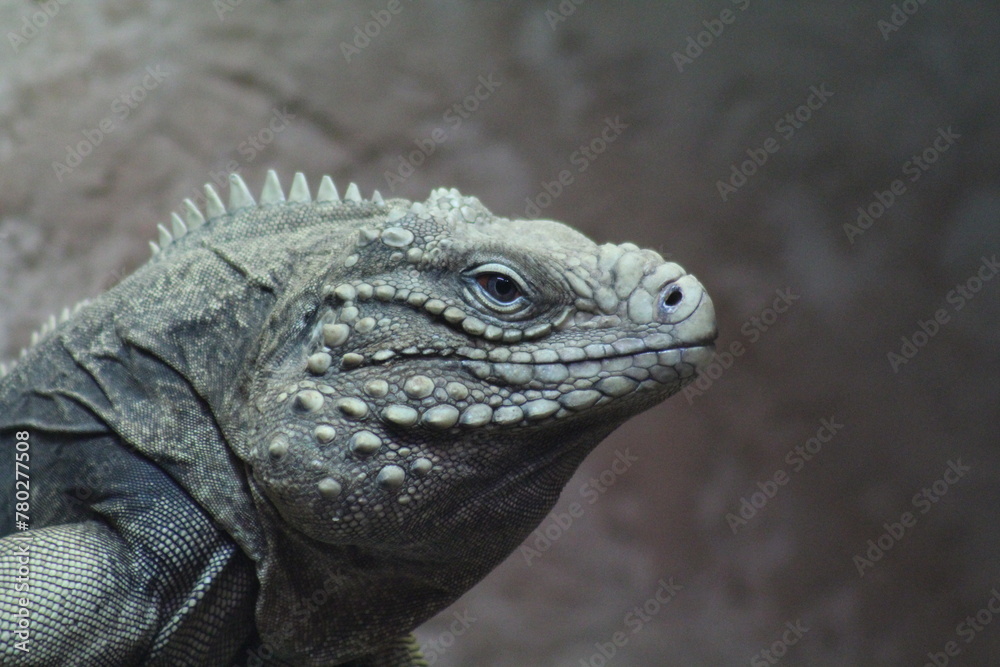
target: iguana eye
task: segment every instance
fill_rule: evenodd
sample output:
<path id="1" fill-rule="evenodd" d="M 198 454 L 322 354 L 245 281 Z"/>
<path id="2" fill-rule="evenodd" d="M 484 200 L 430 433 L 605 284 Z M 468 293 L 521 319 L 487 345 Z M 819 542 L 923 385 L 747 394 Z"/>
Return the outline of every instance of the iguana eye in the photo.
<path id="1" fill-rule="evenodd" d="M 469 290 L 476 298 L 478 302 L 493 312 L 502 315 L 512 315 L 518 313 L 530 305 L 527 295 L 527 291 L 522 280 L 511 268 L 495 263 L 480 266 L 466 273 L 472 284 Z"/>
<path id="2" fill-rule="evenodd" d="M 521 296 L 520 287 L 509 277 L 499 273 L 484 273 L 476 277 L 477 282 L 487 295 L 491 297 L 503 305 L 507 305 L 512 303 Z"/>

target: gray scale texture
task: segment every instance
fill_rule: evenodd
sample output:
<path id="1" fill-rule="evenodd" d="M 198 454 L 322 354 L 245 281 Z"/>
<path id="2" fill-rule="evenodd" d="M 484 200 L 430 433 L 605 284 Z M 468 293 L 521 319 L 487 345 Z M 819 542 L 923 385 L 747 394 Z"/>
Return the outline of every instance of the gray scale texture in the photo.
<path id="1" fill-rule="evenodd" d="M 162 235 L 151 260 L 117 286 L 49 328 L 0 382 L 0 438 L 9 443 L 21 430 L 30 433 L 34 469 L 47 480 L 34 501 L 51 509 L 15 535 L 11 516 L 0 518 L 0 584 L 0 652 L 6 664 L 225 664 L 244 650 L 266 652 L 276 664 L 421 665 L 407 634 L 453 601 L 500 563 L 544 518 L 584 456 L 617 425 L 682 389 L 710 357 L 716 332 L 712 302 L 699 283 L 678 266 L 632 244 L 599 246 L 559 222 L 499 218 L 456 190 L 435 190 L 426 202 L 361 198 L 353 183 L 341 201 L 326 177 L 311 201 L 303 175 L 295 175 L 292 201 L 286 201 L 276 174 L 270 171 L 257 204 L 239 176 L 230 177 L 229 208 L 203 218 L 193 206 Z M 16 649 L 16 551 L 27 540 L 32 546 L 33 654 Z M 14 447 L 4 447 L 1 470 L 12 487 Z M 337 600 L 333 610 L 311 606 L 317 592 Z"/>
<path id="2" fill-rule="evenodd" d="M 801 618 L 812 629 L 782 658 L 781 665 L 924 664 L 1000 583 L 1000 300 L 990 279 L 959 312 L 945 297 L 1000 248 L 1000 4 L 879 1 L 871 3 L 399 3 L 402 8 L 384 27 L 370 13 L 388 5 L 352 0 L 176 3 L 170 0 L 0 3 L 0 359 L 12 362 L 44 319 L 112 287 L 146 260 L 157 222 L 190 196 L 205 210 L 202 183 L 212 180 L 221 192 L 234 162 L 248 183 L 260 184 L 267 168 L 308 173 L 313 195 L 321 174 L 357 180 L 362 192 L 421 199 L 438 184 L 476 194 L 492 211 L 526 216 L 527 198 L 542 205 L 539 217 L 567 221 L 598 242 L 629 240 L 671 255 L 702 278 L 719 309 L 720 355 L 739 342 L 747 349 L 724 369 L 716 362 L 679 396 L 630 420 L 593 450 L 565 489 L 554 512 L 582 502 L 585 514 L 537 559 L 519 550 L 416 633 L 438 667 L 577 666 L 621 628 L 624 614 L 674 575 L 685 589 L 634 636 L 609 663 L 616 667 L 744 664 L 778 638 L 785 622 Z M 957 458 L 973 466 L 862 579 L 851 561 Z M 896 373 L 885 358 L 944 307 L 952 319 Z M 734 532 L 727 519 L 780 469 L 794 474 L 767 506 Z M 848 238 L 860 207 L 899 178 L 907 191 L 860 236 Z M 109 117 L 116 126 L 73 172 L 58 179 L 52 166 Z M 752 162 L 747 152 L 773 137 L 781 148 L 723 202 L 717 184 Z M 940 127 L 962 135 L 919 179 L 912 182 L 902 166 L 933 143 Z M 798 471 L 786 461 L 833 415 L 846 426 Z M 995 620 L 953 660 L 968 665 L 992 664 L 1000 631 Z M 606 117 L 628 126 L 583 172 L 572 154 L 599 137 Z M 834 94 L 800 126 L 774 126 L 823 84 Z M 110 107 L 147 77 L 147 68 L 167 74 L 124 118 Z M 386 182 L 442 131 L 447 138 L 403 182 Z M 544 185 L 566 168 L 574 180 L 547 206 Z M 7 33 L 18 34 L 33 15 L 45 26 L 15 50 Z M 341 48 L 367 29 L 375 38 L 348 61 Z M 608 478 L 619 452 L 640 457 L 623 475 Z M 774 320 L 775 289 L 801 297 Z M 474 96 L 480 77 L 501 83 L 485 100 Z M 719 37 L 707 29 L 724 9 L 733 12 Z M 295 114 L 269 141 L 274 112 Z M 704 50 L 680 71 L 692 40 Z"/>

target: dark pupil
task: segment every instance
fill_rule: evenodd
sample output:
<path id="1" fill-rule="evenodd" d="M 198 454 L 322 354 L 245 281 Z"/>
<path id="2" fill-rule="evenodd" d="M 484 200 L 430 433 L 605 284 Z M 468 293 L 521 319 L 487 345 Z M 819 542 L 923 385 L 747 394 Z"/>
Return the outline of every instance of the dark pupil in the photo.
<path id="1" fill-rule="evenodd" d="M 478 282 L 489 295 L 501 303 L 508 304 L 516 300 L 520 295 L 517 285 L 513 280 L 501 274 L 487 274 L 479 277 Z"/>

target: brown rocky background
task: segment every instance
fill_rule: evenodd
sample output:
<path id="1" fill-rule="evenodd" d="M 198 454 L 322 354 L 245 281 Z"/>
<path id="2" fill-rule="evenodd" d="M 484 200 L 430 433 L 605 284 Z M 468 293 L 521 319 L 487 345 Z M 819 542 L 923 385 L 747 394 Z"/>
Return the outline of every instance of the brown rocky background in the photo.
<path id="1" fill-rule="evenodd" d="M 235 167 L 256 191 L 267 168 L 307 172 L 314 189 L 321 174 L 419 200 L 434 186 L 456 186 L 500 214 L 521 216 L 533 200 L 546 217 L 567 221 L 598 240 L 630 241 L 658 249 L 703 279 L 720 313 L 720 358 L 701 386 L 628 423 L 592 453 L 543 530 L 552 540 L 533 539 L 480 585 L 418 632 L 434 665 L 919 665 L 934 660 L 953 665 L 1000 664 L 1000 605 L 998 435 L 1000 283 L 992 263 L 1000 244 L 999 8 L 993 3 L 923 1 L 848 3 L 735 0 L 659 2 L 318 2 L 227 0 L 211 2 L 17 0 L 0 4 L 0 355 L 12 359 L 47 315 L 108 288 L 145 260 L 156 226 L 204 183 Z M 542 196 L 564 169 L 573 179 L 554 198 Z M 859 206 L 879 215 L 855 229 Z"/>

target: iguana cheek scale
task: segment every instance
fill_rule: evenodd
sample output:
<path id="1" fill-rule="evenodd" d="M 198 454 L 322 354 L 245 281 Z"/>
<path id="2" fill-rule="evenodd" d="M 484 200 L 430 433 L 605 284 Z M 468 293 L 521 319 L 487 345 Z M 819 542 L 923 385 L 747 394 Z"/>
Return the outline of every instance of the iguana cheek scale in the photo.
<path id="1" fill-rule="evenodd" d="M 257 203 L 239 176 L 232 176 L 228 208 L 207 185 L 205 215 L 190 201 L 161 233 L 151 261 L 110 292 L 46 327 L 19 364 L 0 383 L 0 443 L 15 429 L 35 429 L 53 444 L 36 455 L 55 480 L 43 480 L 58 497 L 77 483 L 56 452 L 109 447 L 181 495 L 163 507 L 181 517 L 204 516 L 210 528 L 185 527 L 202 552 L 254 577 L 217 576 L 229 606 L 254 618 L 253 627 L 210 641 L 183 624 L 125 618 L 101 627 L 122 646 L 65 642 L 59 619 L 81 613 L 72 603 L 42 605 L 37 658 L 46 639 L 73 660 L 182 658 L 203 665 L 246 644 L 262 646 L 293 664 L 419 665 L 402 636 L 458 597 L 510 553 L 544 518 L 583 457 L 622 421 L 675 393 L 710 360 L 716 325 L 711 300 L 696 279 L 654 252 L 628 244 L 599 246 L 559 222 L 499 219 L 473 197 L 439 188 L 424 202 L 362 197 L 353 183 L 341 198 L 329 176 L 322 179 L 314 200 L 303 175 L 296 173 L 287 197 L 271 171 Z M 77 560 L 84 571 L 110 550 L 133 548 L 124 536 L 139 532 L 149 541 L 135 556 L 135 578 L 150 578 L 171 549 L 131 506 L 140 504 L 148 485 L 119 493 L 125 500 L 87 503 L 47 518 L 71 540 L 82 525 L 100 536 Z M 169 600 L 136 593 L 127 605 L 133 615 L 192 619 L 206 628 L 224 627 L 221 602 L 202 602 L 212 577 L 193 580 L 190 567 L 176 567 L 167 574 L 177 589 Z M 331 600 L 316 610 L 302 603 L 319 586 Z M 5 616 L 0 616 L 0 657 L 20 659 L 5 643 Z M 92 593 L 115 604 L 114 584 Z M 38 577 L 47 576 L 43 549 Z"/>

